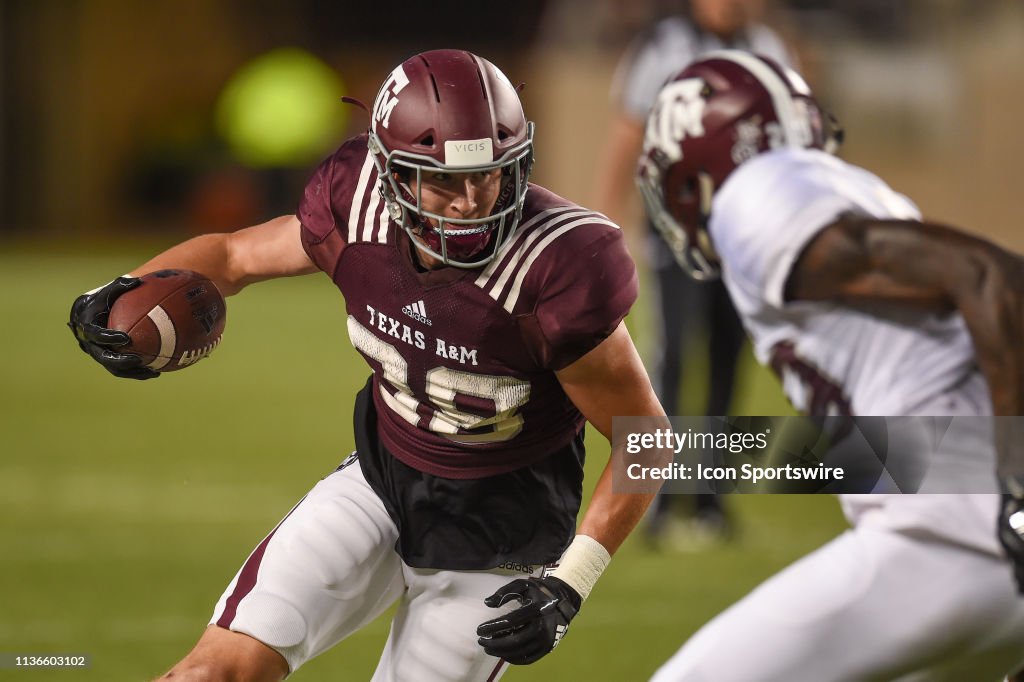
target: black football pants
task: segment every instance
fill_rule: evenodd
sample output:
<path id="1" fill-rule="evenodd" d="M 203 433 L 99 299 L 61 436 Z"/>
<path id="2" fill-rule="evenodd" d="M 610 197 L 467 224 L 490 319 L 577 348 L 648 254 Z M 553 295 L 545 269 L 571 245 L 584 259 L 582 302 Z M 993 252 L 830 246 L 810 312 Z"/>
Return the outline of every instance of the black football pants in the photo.
<path id="1" fill-rule="evenodd" d="M 679 394 L 686 360 L 706 362 L 708 366 L 708 383 L 703 415 L 728 415 L 734 387 L 737 361 L 745 339 L 745 332 L 722 281 L 702 282 L 693 279 L 674 263 L 651 268 L 657 296 L 656 323 L 660 338 L 655 348 L 654 379 L 657 392 L 666 413 L 671 416 L 679 413 Z M 663 521 L 672 502 L 673 495 L 663 494 L 656 501 L 650 530 L 656 531 Z M 696 495 L 694 502 L 697 514 L 708 509 L 720 509 L 721 504 L 715 495 Z M 692 346 L 703 339 L 705 345 L 700 353 Z"/>

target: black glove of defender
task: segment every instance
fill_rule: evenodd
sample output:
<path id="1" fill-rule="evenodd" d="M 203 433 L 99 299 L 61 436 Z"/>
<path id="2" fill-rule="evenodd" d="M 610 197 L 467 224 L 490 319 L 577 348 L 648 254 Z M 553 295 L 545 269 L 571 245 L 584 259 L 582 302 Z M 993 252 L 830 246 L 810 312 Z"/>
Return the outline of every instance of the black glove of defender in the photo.
<path id="1" fill-rule="evenodd" d="M 1019 593 L 1024 594 L 1024 499 L 1013 494 L 1003 493 L 1002 502 L 997 525 L 998 537 L 1013 567 L 1015 579 Z"/>
<path id="2" fill-rule="evenodd" d="M 78 297 L 71 308 L 69 326 L 81 349 L 117 377 L 143 380 L 158 377 L 159 373 L 142 365 L 140 357 L 136 354 L 119 352 L 114 350 L 129 343 L 131 338 L 125 332 L 108 329 L 106 326 L 111 307 L 118 296 L 140 285 L 142 279 L 130 277 L 118 277 L 107 285 Z"/>
<path id="3" fill-rule="evenodd" d="M 478 642 L 489 655 L 501 658 L 513 664 L 524 665 L 535 662 L 554 649 L 567 630 L 569 623 L 578 612 L 582 602 L 580 595 L 570 586 L 558 578 L 549 576 L 541 578 L 516 579 L 485 599 L 486 606 L 496 608 L 512 600 L 518 601 L 522 606 L 506 614 L 483 623 L 477 627 Z"/>

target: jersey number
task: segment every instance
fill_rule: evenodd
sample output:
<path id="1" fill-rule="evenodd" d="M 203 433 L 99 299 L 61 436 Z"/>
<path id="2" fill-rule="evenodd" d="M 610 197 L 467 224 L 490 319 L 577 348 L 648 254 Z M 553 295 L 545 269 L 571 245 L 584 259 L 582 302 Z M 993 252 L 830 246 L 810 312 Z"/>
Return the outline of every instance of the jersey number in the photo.
<path id="1" fill-rule="evenodd" d="M 838 383 L 828 377 L 812 364 L 798 355 L 792 341 L 782 341 L 772 347 L 770 365 L 782 382 L 784 390 L 798 410 L 813 416 L 837 416 L 848 417 L 852 415 L 852 408 L 849 400 Z"/>
<path id="2" fill-rule="evenodd" d="M 408 363 L 395 346 L 378 338 L 351 316 L 347 319 L 349 336 L 355 348 L 382 366 L 384 381 L 395 389 L 394 394 L 381 385 L 381 397 L 395 413 L 414 426 L 419 424 L 425 406 L 429 412 L 428 430 L 461 443 L 482 443 L 506 441 L 515 437 L 522 430 L 523 418 L 516 411 L 529 400 L 530 382 L 507 376 L 484 375 L 439 366 L 427 371 L 425 377 L 425 390 L 429 399 L 426 405 L 414 397 L 410 388 Z M 493 415 L 483 416 L 460 409 L 456 403 L 458 396 L 466 396 L 493 404 Z"/>

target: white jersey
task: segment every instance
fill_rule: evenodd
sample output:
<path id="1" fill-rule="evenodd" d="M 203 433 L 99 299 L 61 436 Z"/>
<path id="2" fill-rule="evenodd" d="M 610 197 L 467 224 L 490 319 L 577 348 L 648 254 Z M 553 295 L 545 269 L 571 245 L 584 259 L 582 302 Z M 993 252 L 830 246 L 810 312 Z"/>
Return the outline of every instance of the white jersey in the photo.
<path id="1" fill-rule="evenodd" d="M 795 261 L 812 239 L 841 213 L 851 211 L 880 218 L 921 219 L 916 205 L 871 173 L 818 150 L 784 149 L 762 154 L 737 168 L 714 197 L 709 233 L 723 264 L 723 279 L 750 336 L 759 361 L 772 367 L 781 378 L 784 392 L 796 408 L 805 413 L 889 416 L 906 415 L 990 415 L 992 411 L 986 384 L 976 364 L 970 337 L 961 316 L 876 310 L 873 315 L 833 303 L 784 301 L 784 288 Z M 960 501 L 953 506 L 949 495 L 844 495 L 844 508 L 853 522 L 871 511 L 886 511 L 873 521 L 889 527 L 924 529 L 952 540 L 998 552 L 994 531 L 995 501 L 988 496 L 956 496 Z M 981 428 L 968 442 L 944 443 L 929 471 L 954 471 L 969 482 L 968 491 L 995 491 L 994 453 L 988 428 Z"/>
<path id="2" fill-rule="evenodd" d="M 772 29 L 760 24 L 753 24 L 740 31 L 732 43 L 727 43 L 710 33 L 700 30 L 691 22 L 680 16 L 671 16 L 660 21 L 649 31 L 634 41 L 617 67 L 612 86 L 612 99 L 628 114 L 638 120 L 644 121 L 662 85 L 676 73 L 701 55 L 726 48 L 740 49 L 766 56 L 787 67 L 796 67 L 795 62 L 781 39 Z"/>

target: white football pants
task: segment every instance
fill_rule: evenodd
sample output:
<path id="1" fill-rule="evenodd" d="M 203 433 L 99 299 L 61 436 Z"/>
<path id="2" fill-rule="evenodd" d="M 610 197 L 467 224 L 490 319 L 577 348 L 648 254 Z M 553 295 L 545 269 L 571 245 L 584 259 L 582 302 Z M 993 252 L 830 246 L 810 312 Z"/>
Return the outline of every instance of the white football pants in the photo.
<path id="1" fill-rule="evenodd" d="M 366 482 L 356 462 L 322 479 L 249 557 L 217 603 L 211 623 L 252 636 L 280 653 L 293 671 L 376 618 L 398 600 L 398 607 L 373 682 L 493 681 L 499 679 L 507 666 L 502 660 L 487 655 L 477 643 L 476 626 L 518 605 L 514 602 L 499 610 L 486 607 L 483 599 L 512 580 L 528 575 L 525 570 L 456 571 L 415 569 L 404 564 L 394 549 L 398 531 L 377 495 Z M 544 568 L 536 565 L 535 576 Z"/>
<path id="2" fill-rule="evenodd" d="M 903 529 L 879 527 L 868 520 L 775 575 L 699 630 L 652 678 L 652 682 L 827 682 L 878 680 L 973 682 L 998 681 L 1024 664 L 1024 599 L 1016 593 L 1008 562 L 993 553 Z M 995 535 L 995 503 L 985 517 Z M 949 495 L 945 504 L 966 502 Z M 963 504 L 964 514 L 974 513 L 969 505 Z"/>

